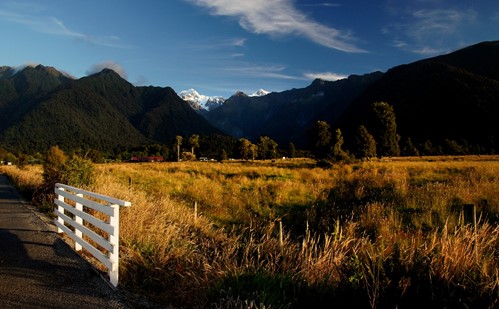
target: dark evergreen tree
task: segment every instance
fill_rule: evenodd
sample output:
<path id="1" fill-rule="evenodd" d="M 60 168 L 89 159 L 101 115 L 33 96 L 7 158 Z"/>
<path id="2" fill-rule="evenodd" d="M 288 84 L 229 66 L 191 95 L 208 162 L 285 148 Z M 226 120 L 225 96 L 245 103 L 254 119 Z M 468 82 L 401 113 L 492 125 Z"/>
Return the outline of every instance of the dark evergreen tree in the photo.
<path id="1" fill-rule="evenodd" d="M 403 145 L 402 151 L 402 155 L 409 156 L 419 156 L 420 154 L 419 150 L 416 147 L 413 143 L 411 138 L 409 136 L 405 141 Z"/>
<path id="2" fill-rule="evenodd" d="M 200 136 L 199 147 L 197 151 L 198 156 L 203 156 L 209 158 L 220 158 L 221 150 L 224 150 L 227 158 L 237 157 L 238 149 L 238 140 L 232 137 L 223 135 L 215 134 Z"/>
<path id="3" fill-rule="evenodd" d="M 373 136 L 370 134 L 365 126 L 361 125 L 358 129 L 355 141 L 355 156 L 359 158 L 365 159 L 369 159 L 376 156 L 376 142 Z"/>
<path id="4" fill-rule="evenodd" d="M 183 141 L 183 137 L 179 135 L 177 135 L 175 141 L 175 145 L 177 153 L 177 161 L 180 161 L 180 157 L 181 153 L 180 154 L 181 146 Z"/>
<path id="5" fill-rule="evenodd" d="M 292 143 L 289 143 L 288 152 L 288 157 L 290 158 L 294 158 L 296 155 L 296 148 L 294 144 L 294 143 L 290 142 Z"/>
<path id="6" fill-rule="evenodd" d="M 195 134 L 193 134 L 189 139 L 189 144 L 191 148 L 191 152 L 194 156 L 195 152 L 194 151 L 195 149 L 195 148 L 199 147 L 199 139 L 200 139 L 199 135 Z"/>
<path id="7" fill-rule="evenodd" d="M 224 150 L 226 149 L 221 149 L 218 155 L 217 159 L 220 163 L 221 162 L 228 159 L 228 156 L 226 151 Z"/>
<path id="8" fill-rule="evenodd" d="M 264 160 L 267 159 L 272 159 L 276 157 L 277 157 L 277 150 L 278 144 L 268 136 L 261 136 L 259 139 L 259 143 L 257 144 L 259 157 Z"/>
<path id="9" fill-rule="evenodd" d="M 331 137 L 330 126 L 327 122 L 323 121 L 317 121 L 314 125 L 312 129 L 310 130 L 309 135 L 311 147 L 312 152 L 316 159 L 325 159 L 327 156 L 330 149 Z"/>
<path id="10" fill-rule="evenodd" d="M 437 152 L 436 151 L 431 141 L 429 140 L 427 140 L 422 144 L 421 149 L 421 154 L 424 155 L 428 156 L 429 155 L 433 155 Z"/>
<path id="11" fill-rule="evenodd" d="M 444 140 L 445 154 L 454 155 L 463 155 L 467 154 L 468 151 L 467 150 L 468 147 L 461 145 L 456 141 L 454 140 L 446 139 Z"/>
<path id="12" fill-rule="evenodd" d="M 239 140 L 239 148 L 238 146 L 240 157 L 241 159 L 246 160 L 251 159 L 249 158 L 254 158 L 253 153 L 253 144 L 248 139 L 242 138 L 240 139 Z"/>
<path id="13" fill-rule="evenodd" d="M 383 156 L 400 156 L 400 150 L 399 143 L 400 137 L 397 133 L 397 129 L 396 118 L 394 110 L 392 106 L 385 102 L 377 102 L 373 104 L 373 109 L 375 116 L 375 127 L 374 134 L 377 140 L 377 145 L 378 155 Z"/>
<path id="14" fill-rule="evenodd" d="M 336 129 L 333 144 L 331 148 L 331 152 L 329 155 L 331 160 L 334 161 L 345 161 L 350 159 L 349 154 L 342 148 L 344 143 L 344 141 L 342 133 L 340 129 Z"/>

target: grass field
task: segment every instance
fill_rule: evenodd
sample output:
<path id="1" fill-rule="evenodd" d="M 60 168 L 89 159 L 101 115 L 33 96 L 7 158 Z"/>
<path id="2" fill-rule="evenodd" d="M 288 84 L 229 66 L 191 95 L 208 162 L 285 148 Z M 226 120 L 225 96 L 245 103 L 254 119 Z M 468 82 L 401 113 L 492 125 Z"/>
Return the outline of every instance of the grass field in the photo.
<path id="1" fill-rule="evenodd" d="M 499 297 L 499 158 L 492 156 L 462 157 L 399 158 L 334 166 L 329 169 L 316 168 L 313 161 L 305 159 L 245 162 L 229 161 L 224 163 L 200 162 L 105 164 L 96 166 L 95 185 L 88 189 L 132 202 L 132 207 L 123 209 L 121 217 L 121 282 L 126 288 L 148 296 L 156 302 L 182 307 L 246 308 L 275 308 L 328 307 L 332 303 L 343 301 L 360 308 L 465 307 L 494 308 Z M 41 184 L 41 166 L 29 166 L 21 169 L 1 166 L 0 171 L 8 174 L 24 193 Z M 464 221 L 462 208 L 471 204 L 477 208 L 478 224 L 474 227 Z"/>

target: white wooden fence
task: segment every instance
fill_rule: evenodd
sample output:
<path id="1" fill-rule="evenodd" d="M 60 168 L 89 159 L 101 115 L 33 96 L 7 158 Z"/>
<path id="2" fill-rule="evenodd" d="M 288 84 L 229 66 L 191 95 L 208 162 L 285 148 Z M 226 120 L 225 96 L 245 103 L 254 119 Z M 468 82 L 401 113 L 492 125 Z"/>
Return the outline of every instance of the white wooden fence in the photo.
<path id="1" fill-rule="evenodd" d="M 119 247 L 119 206 L 131 206 L 130 202 L 125 201 L 62 184 L 58 183 L 54 186 L 57 197 L 53 200 L 57 207 L 54 212 L 57 217 L 54 222 L 58 228 L 58 233 L 65 233 L 75 241 L 75 250 L 78 251 L 85 249 L 104 265 L 108 270 L 111 284 L 116 287 L 118 283 Z M 102 213 L 108 216 L 107 222 L 97 218 L 88 213 L 88 209 L 92 209 Z M 89 227 L 91 225 L 106 233 L 108 237 L 104 238 Z M 90 244 L 86 239 L 90 239 L 103 249 L 99 249 Z M 82 234 L 86 235 L 85 240 Z"/>

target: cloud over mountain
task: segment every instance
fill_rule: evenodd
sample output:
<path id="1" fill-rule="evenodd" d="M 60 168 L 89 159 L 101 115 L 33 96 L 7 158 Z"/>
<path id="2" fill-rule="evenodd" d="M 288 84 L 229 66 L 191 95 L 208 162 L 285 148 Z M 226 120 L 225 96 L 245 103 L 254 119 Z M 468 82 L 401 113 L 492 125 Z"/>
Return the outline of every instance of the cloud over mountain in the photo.
<path id="1" fill-rule="evenodd" d="M 121 64 L 111 61 L 105 61 L 95 64 L 86 71 L 86 75 L 91 75 L 99 72 L 107 68 L 112 70 L 119 74 L 122 78 L 127 80 L 128 78 L 127 74 L 125 70 Z"/>
<path id="2" fill-rule="evenodd" d="M 310 79 L 319 79 L 331 81 L 335 81 L 347 78 L 348 76 L 336 73 L 330 72 L 319 72 L 315 73 L 306 73 L 305 76 L 306 77 Z"/>

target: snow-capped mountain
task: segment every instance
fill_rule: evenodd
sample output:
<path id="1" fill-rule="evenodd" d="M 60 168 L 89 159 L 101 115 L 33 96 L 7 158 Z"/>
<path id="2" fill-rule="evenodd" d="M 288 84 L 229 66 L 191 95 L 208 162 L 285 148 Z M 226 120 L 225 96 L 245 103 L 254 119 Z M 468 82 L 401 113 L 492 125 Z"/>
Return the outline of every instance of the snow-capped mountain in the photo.
<path id="1" fill-rule="evenodd" d="M 223 105 L 226 100 L 224 97 L 218 96 L 208 96 L 200 94 L 196 90 L 191 88 L 192 89 L 185 90 L 178 93 L 179 97 L 188 102 L 193 109 L 199 112 L 210 111 L 214 110 Z M 263 89 L 259 89 L 259 90 L 248 96 L 251 97 L 259 97 L 264 96 L 270 93 L 270 92 Z M 237 91 L 234 95 L 247 95 L 242 92 Z"/>
<path id="2" fill-rule="evenodd" d="M 211 97 L 200 94 L 194 89 L 190 88 L 192 89 L 185 90 L 178 93 L 179 97 L 186 101 L 190 104 L 192 108 L 198 111 L 204 110 L 208 111 L 213 110 L 221 106 L 225 102 L 225 98 L 220 96 L 215 96 Z"/>
<path id="3" fill-rule="evenodd" d="M 248 96 L 253 97 L 257 97 L 264 96 L 270 93 L 270 92 L 263 89 L 259 89 L 258 91 Z"/>

